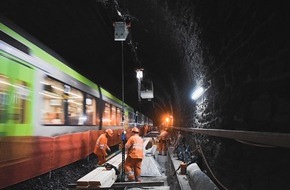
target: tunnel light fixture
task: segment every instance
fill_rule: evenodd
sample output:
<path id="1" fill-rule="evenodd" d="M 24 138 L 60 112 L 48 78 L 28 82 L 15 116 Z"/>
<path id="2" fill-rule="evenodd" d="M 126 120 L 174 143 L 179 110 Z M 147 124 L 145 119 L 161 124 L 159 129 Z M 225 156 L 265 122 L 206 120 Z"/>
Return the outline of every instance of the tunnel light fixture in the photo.
<path id="1" fill-rule="evenodd" d="M 114 35 L 115 37 L 115 41 L 125 41 L 129 33 L 127 24 L 125 23 L 127 22 L 114 22 L 113 25 L 115 29 Z"/>
<path id="2" fill-rule="evenodd" d="M 140 80 L 143 78 L 143 69 L 136 69 L 136 77 L 139 81 Z"/>
<path id="3" fill-rule="evenodd" d="M 197 100 L 204 92 L 205 91 L 203 87 L 200 87 L 196 88 L 196 89 L 192 94 L 191 98 L 194 100 Z"/>
<path id="4" fill-rule="evenodd" d="M 143 69 L 141 68 L 137 69 L 136 70 L 136 76 L 138 84 L 138 99 L 140 103 L 141 100 L 141 82 L 143 78 Z"/>

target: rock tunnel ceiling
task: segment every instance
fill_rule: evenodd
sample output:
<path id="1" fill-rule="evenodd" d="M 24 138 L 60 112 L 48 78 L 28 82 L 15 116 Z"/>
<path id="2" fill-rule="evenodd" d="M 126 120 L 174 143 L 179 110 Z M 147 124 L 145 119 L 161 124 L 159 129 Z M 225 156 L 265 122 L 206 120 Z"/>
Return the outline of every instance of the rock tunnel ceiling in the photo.
<path id="1" fill-rule="evenodd" d="M 169 109 L 168 101 L 172 101 L 172 81 L 178 78 L 179 70 L 179 65 L 175 53 L 170 46 L 166 45 L 167 41 L 166 37 L 167 33 L 160 34 L 156 25 L 160 16 L 155 13 L 150 14 L 152 4 L 141 1 L 136 2 L 122 1 L 97 1 L 93 0 L 85 1 L 59 1 L 53 0 L 41 2 L 30 0 L 24 2 L 17 0 L 10 1 L 1 1 L 1 5 L 0 10 L 2 15 L 7 18 L 35 38 L 54 51 L 70 66 L 108 90 L 121 99 L 122 97 L 121 71 L 122 55 L 121 42 L 114 41 L 114 31 L 113 22 L 120 21 L 116 11 L 121 11 L 125 18 L 130 18 L 131 22 L 130 34 L 124 44 L 125 96 L 125 102 L 137 109 L 139 109 L 154 118 L 155 113 L 154 109 L 166 111 Z M 135 69 L 140 67 L 144 68 L 144 76 L 153 81 L 156 98 L 151 101 L 143 100 L 140 105 L 138 101 L 137 88 L 137 83 Z"/>

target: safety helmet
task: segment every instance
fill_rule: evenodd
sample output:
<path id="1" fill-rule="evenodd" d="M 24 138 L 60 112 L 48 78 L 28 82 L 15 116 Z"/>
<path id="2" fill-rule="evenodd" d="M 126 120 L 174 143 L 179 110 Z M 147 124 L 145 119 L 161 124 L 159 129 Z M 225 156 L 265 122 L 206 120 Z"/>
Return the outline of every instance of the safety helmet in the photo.
<path id="1" fill-rule="evenodd" d="M 132 130 L 132 132 L 139 133 L 139 129 L 136 127 L 135 126 Z"/>
<path id="2" fill-rule="evenodd" d="M 106 129 L 105 133 L 106 132 L 111 138 L 113 136 L 113 132 L 112 129 Z"/>

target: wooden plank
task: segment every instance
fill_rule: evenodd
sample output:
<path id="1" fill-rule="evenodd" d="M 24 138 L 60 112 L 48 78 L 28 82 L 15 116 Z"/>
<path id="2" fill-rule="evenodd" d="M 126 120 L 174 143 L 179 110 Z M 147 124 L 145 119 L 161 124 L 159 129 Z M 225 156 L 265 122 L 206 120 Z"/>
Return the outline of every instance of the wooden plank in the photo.
<path id="1" fill-rule="evenodd" d="M 106 187 L 111 187 L 115 182 L 117 178 L 117 176 L 114 169 L 108 170 L 107 170 L 103 167 L 99 167 L 97 168 L 78 180 L 77 183 L 78 187 L 87 187 L 91 188 Z M 118 154 L 106 162 L 114 166 L 119 169 L 120 169 L 122 162 L 122 153 L 120 153 Z M 145 148 L 152 138 L 145 138 L 145 140 L 143 144 L 144 151 L 145 153 Z M 125 155 L 125 159 L 126 157 L 128 155 Z M 153 148 L 149 149 L 151 151 L 152 149 Z"/>
<path id="2" fill-rule="evenodd" d="M 104 170 L 104 167 L 99 167 L 90 172 L 86 175 L 79 179 L 78 181 L 87 181 L 91 179 L 97 175 L 99 175 L 102 170 Z"/>
<path id="3" fill-rule="evenodd" d="M 101 171 L 101 174 L 103 175 L 99 175 L 93 178 L 89 181 L 89 187 L 95 187 L 99 186 L 103 187 L 106 186 L 110 187 L 115 181 L 117 177 L 115 173 L 115 170 L 113 169 L 111 170 L 105 170 Z"/>
<path id="4" fill-rule="evenodd" d="M 122 154 L 119 153 L 119 154 L 115 156 L 115 157 L 108 161 L 106 162 L 113 165 L 116 167 L 118 167 L 114 164 L 117 163 L 118 163 L 120 158 L 121 158 Z"/>
<path id="5" fill-rule="evenodd" d="M 96 188 L 101 186 L 100 182 L 98 181 L 89 181 L 89 188 Z"/>
<path id="6" fill-rule="evenodd" d="M 107 162 L 107 163 L 111 164 L 119 169 L 120 167 L 121 162 L 122 164 L 122 154 L 121 153 L 117 155 L 116 155 L 114 160 L 111 160 Z M 126 156 L 125 154 L 125 160 L 126 158 L 127 154 Z"/>
<path id="7" fill-rule="evenodd" d="M 106 181 L 103 183 L 102 183 L 101 187 L 111 187 L 115 182 L 117 178 L 117 175 L 112 175 L 112 178 L 111 179 Z M 113 173 L 115 173 L 114 171 Z"/>
<path id="8" fill-rule="evenodd" d="M 116 157 L 116 158 L 111 164 L 115 165 L 113 164 L 118 165 L 118 161 L 119 163 L 121 158 L 122 160 L 122 154 L 118 154 Z"/>
<path id="9" fill-rule="evenodd" d="M 115 170 L 113 169 L 111 170 L 107 170 L 106 172 L 102 172 L 105 174 L 103 175 L 104 177 L 100 180 L 101 186 L 105 186 L 106 183 L 108 187 L 109 184 L 110 186 L 115 182 L 116 178 Z"/>
<path id="10" fill-rule="evenodd" d="M 89 184 L 90 186 L 89 181 L 95 177 L 99 176 L 100 174 L 101 176 L 101 171 L 105 169 L 104 167 L 99 167 L 97 168 L 81 178 L 77 181 L 77 185 L 80 186 L 89 186 Z"/>

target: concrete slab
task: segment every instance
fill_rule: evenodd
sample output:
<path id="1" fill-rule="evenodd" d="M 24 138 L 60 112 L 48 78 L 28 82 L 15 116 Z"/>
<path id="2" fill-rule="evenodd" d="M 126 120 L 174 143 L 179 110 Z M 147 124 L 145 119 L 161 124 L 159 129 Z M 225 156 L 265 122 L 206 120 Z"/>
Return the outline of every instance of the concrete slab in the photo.
<path id="1" fill-rule="evenodd" d="M 145 156 L 142 162 L 141 171 L 141 176 L 161 176 L 162 172 L 162 168 L 161 167 L 158 163 L 154 158 L 152 155 L 145 155 Z"/>

